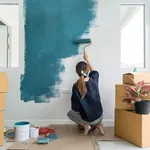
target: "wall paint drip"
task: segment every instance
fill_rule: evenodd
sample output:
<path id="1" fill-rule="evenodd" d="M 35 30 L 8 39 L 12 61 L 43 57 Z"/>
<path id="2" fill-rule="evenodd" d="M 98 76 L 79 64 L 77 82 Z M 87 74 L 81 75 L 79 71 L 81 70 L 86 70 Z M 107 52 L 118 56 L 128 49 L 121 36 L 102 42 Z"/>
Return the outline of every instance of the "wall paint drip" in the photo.
<path id="1" fill-rule="evenodd" d="M 96 17 L 95 14 L 96 9 L 94 9 L 97 3 L 95 0 L 60 0 L 62 1 L 54 0 L 24 0 L 25 18 L 25 73 L 21 77 L 21 88 L 20 86 L 21 94 L 21 100 L 24 100 L 25 102 L 34 100 L 36 103 L 47 102 L 47 99 L 54 97 L 59 95 L 59 90 L 55 90 L 55 85 L 59 85 L 61 83 L 61 79 L 59 77 L 59 73 L 65 70 L 63 63 L 62 65 L 60 59 L 69 57 L 78 54 L 78 45 L 72 44 L 73 40 L 79 37 L 84 33 L 88 33 L 90 26 L 90 22 Z"/>

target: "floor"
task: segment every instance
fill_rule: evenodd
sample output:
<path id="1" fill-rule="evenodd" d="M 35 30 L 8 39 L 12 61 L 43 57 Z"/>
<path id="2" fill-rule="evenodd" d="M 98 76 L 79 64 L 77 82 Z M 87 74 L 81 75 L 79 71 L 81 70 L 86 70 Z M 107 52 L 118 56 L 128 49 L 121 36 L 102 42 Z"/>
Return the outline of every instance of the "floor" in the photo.
<path id="1" fill-rule="evenodd" d="M 48 149 L 51 148 L 56 149 L 60 149 L 60 147 L 57 145 L 61 145 L 61 149 L 63 146 L 64 148 L 64 150 L 66 150 L 66 148 L 75 150 L 77 149 L 80 150 L 81 147 L 81 150 L 85 149 L 90 150 L 94 150 L 92 145 L 89 141 L 90 139 L 87 135 L 86 137 L 80 136 L 79 135 L 76 131 L 77 131 L 76 126 L 72 126 L 64 125 L 66 126 L 61 126 L 61 129 L 60 126 L 55 126 L 55 128 L 57 132 L 60 137 L 61 140 L 55 141 L 57 143 L 52 143 L 52 147 L 48 147 Z M 113 136 L 113 128 L 107 128 L 107 132 L 105 132 L 105 136 L 101 137 L 102 136 L 97 136 L 94 141 L 98 141 L 97 140 L 99 141 L 98 144 L 95 142 L 94 143 L 96 150 L 132 150 L 150 150 L 150 148 L 145 148 L 143 149 L 129 143 L 128 142 L 119 140 L 120 141 L 109 141 L 111 137 L 111 133 Z M 5 142 L 4 146 L 2 147 L 0 147 L 0 150 L 5 150 L 13 144 L 13 142 Z M 65 143 L 66 143 L 66 146 L 60 144 Z M 70 141 L 69 142 L 67 145 L 66 141 Z M 106 138 L 106 141 L 100 141 L 101 140 L 105 140 Z M 95 135 L 91 136 L 94 137 L 95 137 Z M 85 146 L 87 147 L 83 147 L 83 145 Z M 35 148 L 35 149 L 37 150 L 36 146 Z M 111 138 L 114 139 L 114 137 Z M 77 143 L 74 142 L 77 141 Z M 77 134 L 72 134 L 75 133 Z M 85 143 L 87 144 L 82 144 Z"/>
<path id="2" fill-rule="evenodd" d="M 143 148 L 138 148 L 138 147 L 131 144 L 127 142 L 123 141 L 112 141 L 114 142 L 110 141 L 100 141 L 102 142 L 98 142 L 100 149 L 101 150 L 121 150 L 119 149 L 124 150 L 150 150 L 150 148 L 146 148 L 142 149 Z"/>
<path id="3" fill-rule="evenodd" d="M 150 150 L 150 148 L 146 148 L 142 149 L 135 146 L 127 142 L 123 141 L 117 141 L 111 142 L 113 141 L 100 141 L 102 142 L 98 142 L 100 149 L 101 150 L 121 150 L 119 149 L 124 150 Z M 2 147 L 0 147 L 0 150 L 7 150 L 7 148 L 13 144 L 12 142 L 8 142 Z"/>
<path id="4" fill-rule="evenodd" d="M 93 143 L 91 139 L 91 135 L 90 134 L 87 136 L 81 136 L 81 133 L 84 131 L 79 130 L 76 125 L 51 125 L 50 127 L 56 130 L 56 132 L 58 139 L 50 142 L 49 144 L 45 144 L 41 145 L 37 144 L 37 139 L 30 139 L 26 141 L 27 144 L 24 144 L 25 142 L 16 142 L 15 144 L 9 143 L 5 143 L 4 147 L 1 147 L 0 150 L 6 150 L 10 145 L 11 147 L 9 148 L 15 150 L 18 149 L 25 149 L 25 147 L 28 147 L 28 149 L 33 150 L 42 150 L 40 149 L 48 150 L 52 149 L 53 150 L 85 150 L 83 149 L 90 150 L 94 150 L 93 147 Z"/>
<path id="5" fill-rule="evenodd" d="M 0 150 L 7 150 L 7 148 L 11 146 L 13 143 L 14 142 L 6 142 L 8 143 L 5 142 L 3 147 L 0 147 Z"/>

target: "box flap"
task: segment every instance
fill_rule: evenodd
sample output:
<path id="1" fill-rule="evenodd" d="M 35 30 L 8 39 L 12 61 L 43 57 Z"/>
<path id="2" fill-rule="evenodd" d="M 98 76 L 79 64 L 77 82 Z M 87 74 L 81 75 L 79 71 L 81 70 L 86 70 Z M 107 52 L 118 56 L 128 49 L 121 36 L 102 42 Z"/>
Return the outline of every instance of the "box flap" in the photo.
<path id="1" fill-rule="evenodd" d="M 143 74 L 147 72 L 132 72 L 123 74 L 124 75 L 134 75 Z M 148 71 L 147 73 L 149 73 Z"/>
<path id="2" fill-rule="evenodd" d="M 127 73 L 123 74 L 123 83 L 126 84 L 134 84 L 140 82 L 138 81 L 150 82 L 150 72 L 132 72 L 134 73 L 131 72 L 129 73 Z"/>
<path id="3" fill-rule="evenodd" d="M 133 73 L 125 73 L 122 75 L 133 75 Z"/>
<path id="4" fill-rule="evenodd" d="M 150 74 L 150 72 L 128 72 L 130 73 L 125 73 L 122 75 L 132 75 L 145 74 Z"/>

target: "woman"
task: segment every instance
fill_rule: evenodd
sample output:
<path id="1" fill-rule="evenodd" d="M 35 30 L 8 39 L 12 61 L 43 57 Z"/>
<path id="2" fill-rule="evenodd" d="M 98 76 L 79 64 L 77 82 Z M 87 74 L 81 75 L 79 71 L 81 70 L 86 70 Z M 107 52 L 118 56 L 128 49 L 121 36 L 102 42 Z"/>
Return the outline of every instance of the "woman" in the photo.
<path id="1" fill-rule="evenodd" d="M 84 132 L 83 135 L 87 135 L 91 128 L 93 126 L 99 130 L 102 135 L 104 134 L 103 126 L 102 122 L 103 116 L 103 110 L 100 99 L 99 88 L 98 84 L 99 78 L 99 73 L 93 69 L 93 68 L 91 65 L 87 55 L 85 51 L 84 52 L 84 56 L 83 56 L 86 62 L 82 61 L 77 64 L 76 67 L 76 71 L 80 78 L 77 81 L 73 86 L 72 90 L 71 103 L 72 110 L 69 111 L 67 115 L 73 121 L 84 128 Z"/>

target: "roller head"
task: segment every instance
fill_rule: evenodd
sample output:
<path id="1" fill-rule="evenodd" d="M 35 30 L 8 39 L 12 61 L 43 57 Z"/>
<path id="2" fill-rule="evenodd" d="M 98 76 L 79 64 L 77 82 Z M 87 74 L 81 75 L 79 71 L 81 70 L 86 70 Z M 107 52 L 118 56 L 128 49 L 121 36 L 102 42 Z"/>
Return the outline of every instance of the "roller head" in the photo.
<path id="1" fill-rule="evenodd" d="M 85 39 L 78 39 L 73 42 L 75 44 L 90 44 L 91 43 L 91 39 L 89 38 Z"/>
<path id="2" fill-rule="evenodd" d="M 47 138 L 38 138 L 38 144 L 48 144 L 49 143 L 49 139 Z"/>

